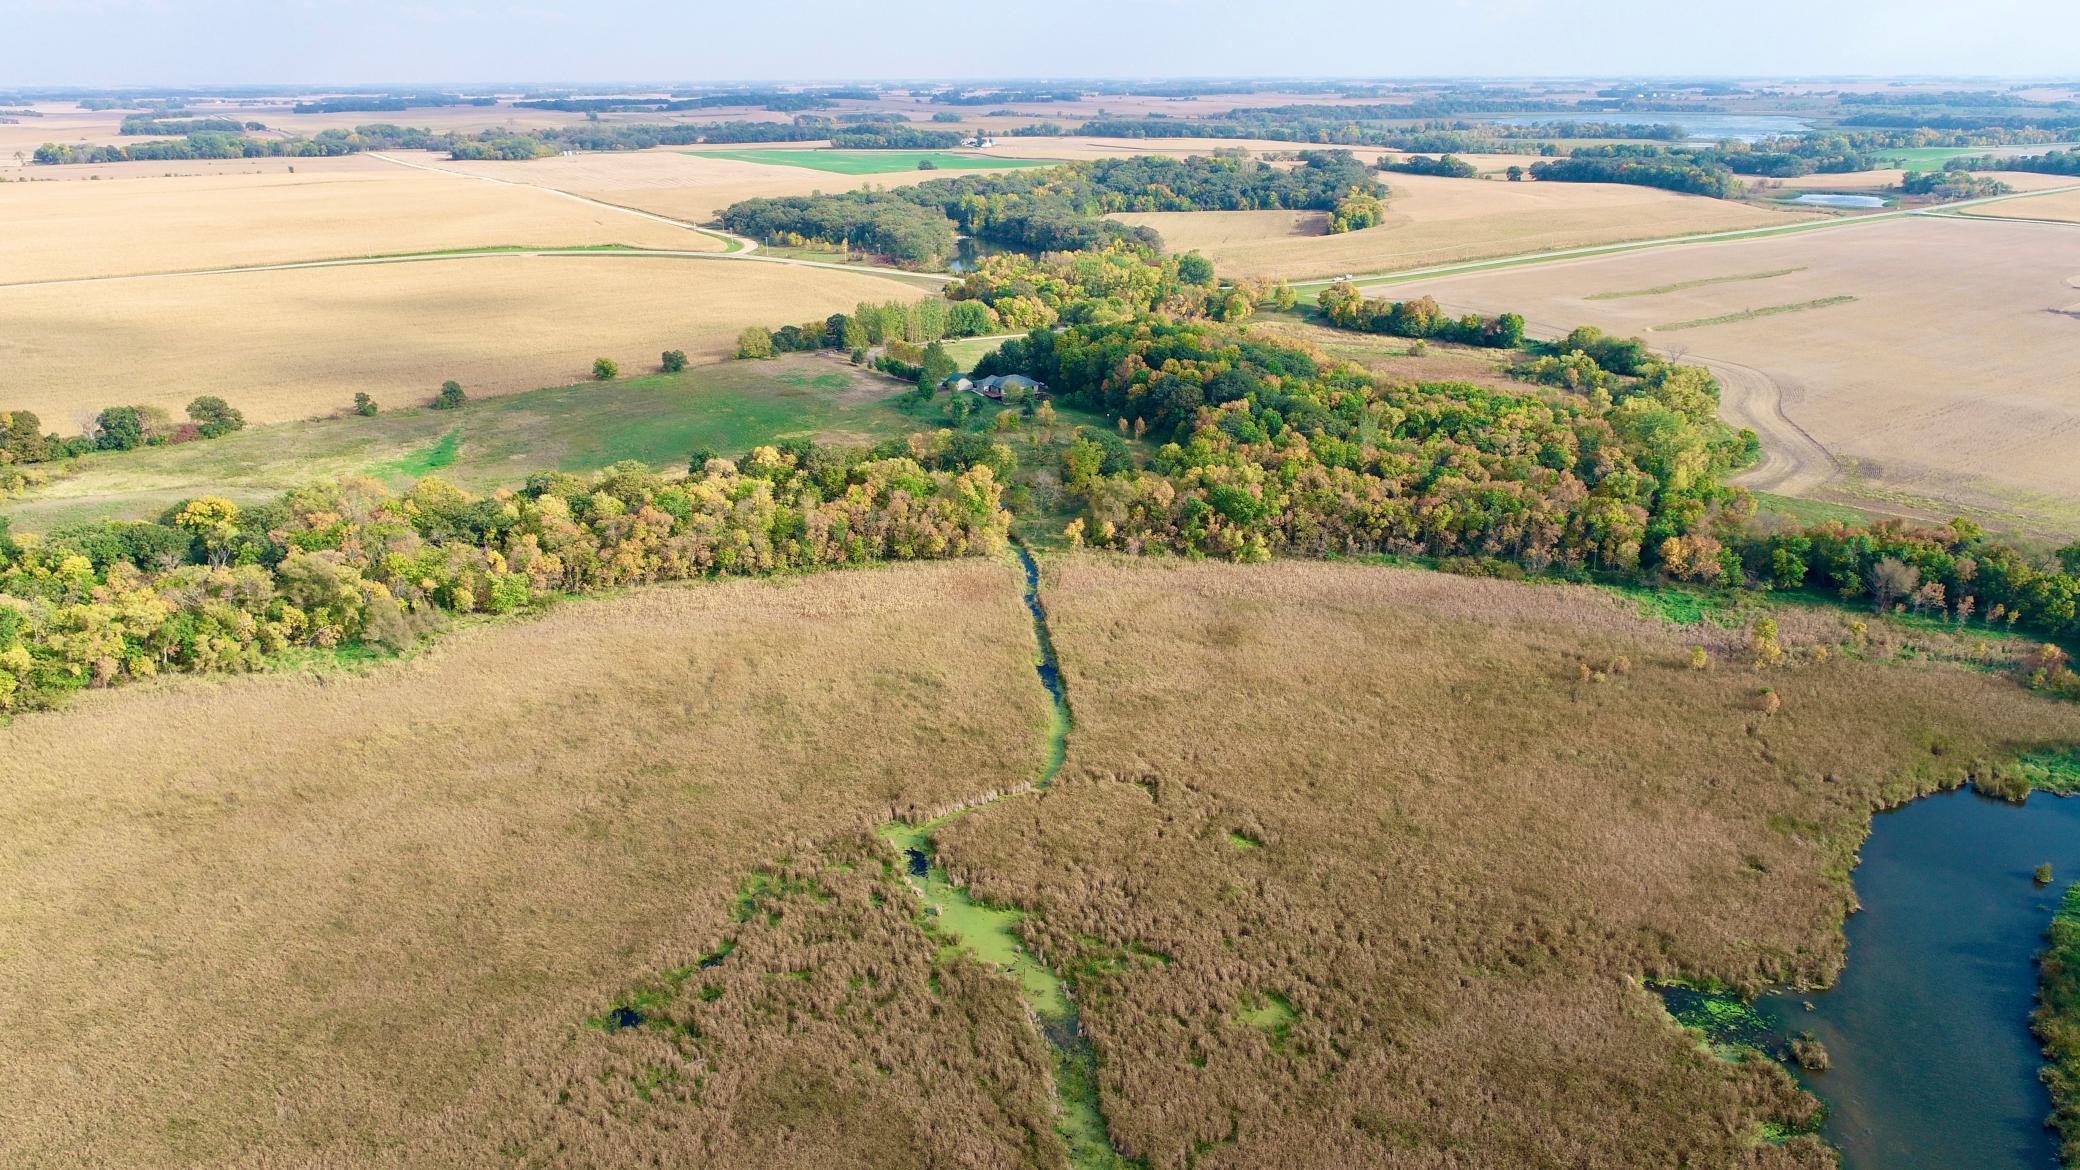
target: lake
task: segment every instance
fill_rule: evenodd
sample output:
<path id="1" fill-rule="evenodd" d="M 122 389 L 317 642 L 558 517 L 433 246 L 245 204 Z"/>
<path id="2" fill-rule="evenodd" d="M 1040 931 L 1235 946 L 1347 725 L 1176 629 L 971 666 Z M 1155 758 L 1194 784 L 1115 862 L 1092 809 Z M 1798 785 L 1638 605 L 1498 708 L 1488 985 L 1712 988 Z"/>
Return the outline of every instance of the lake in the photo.
<path id="1" fill-rule="evenodd" d="M 1674 124 L 1682 126 L 1689 142 L 1708 142 L 1726 140 L 1752 142 L 1768 137 L 1808 133 L 1814 128 L 1808 122 L 1790 116 L 1663 112 L 1599 112 L 1538 115 L 1487 119 L 1490 124 L 1509 126 L 1537 126 L 1559 121 L 1570 121 L 1633 125 Z"/>
<path id="2" fill-rule="evenodd" d="M 2080 801 L 2037 794 L 2018 807 L 1960 790 L 1933 795 L 1877 816 L 1853 879 L 1863 909 L 1847 921 L 1848 964 L 1837 986 L 1826 991 L 1766 996 L 1755 1005 L 1769 1023 L 1789 1035 L 1810 1030 L 1829 1049 L 1832 1069 L 1800 1078 L 1829 1108 L 1822 1135 L 1841 1149 L 1843 1170 L 2054 1170 L 2058 1163 L 2054 1135 L 2043 1125 L 2052 1103 L 2038 1076 L 2042 1056 L 2028 1023 L 2039 981 L 2036 959 L 2063 886 L 2080 873 Z M 2035 887 L 2031 871 L 2047 861 L 2055 868 L 2051 886 Z"/>

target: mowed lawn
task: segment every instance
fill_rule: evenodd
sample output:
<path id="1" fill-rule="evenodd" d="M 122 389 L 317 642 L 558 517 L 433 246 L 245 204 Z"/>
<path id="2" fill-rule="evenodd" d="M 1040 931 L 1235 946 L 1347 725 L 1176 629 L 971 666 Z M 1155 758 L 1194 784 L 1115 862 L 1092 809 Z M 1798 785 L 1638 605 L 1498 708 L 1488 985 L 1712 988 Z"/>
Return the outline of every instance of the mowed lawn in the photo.
<path id="1" fill-rule="evenodd" d="M 896 400 L 908 385 L 825 357 L 795 356 L 768 362 L 733 362 L 696 367 L 677 375 L 652 374 L 611 383 L 583 382 L 472 402 L 459 410 L 393 409 L 375 416 L 301 421 L 253 429 L 212 441 L 85 457 L 81 471 L 0 509 L 23 532 L 105 517 L 144 518 L 193 495 L 212 494 L 250 503 L 317 478 L 364 474 L 398 485 L 432 474 L 476 492 L 520 483 L 534 470 L 591 470 L 628 458 L 665 468 L 683 467 L 690 453 L 703 446 L 730 457 L 781 438 L 808 437 L 827 442 L 862 443 L 939 425 L 937 419 L 906 413 Z"/>
<path id="2" fill-rule="evenodd" d="M 687 152 L 701 157 L 803 168 L 849 175 L 878 174 L 918 170 L 925 161 L 933 165 L 928 169 L 951 170 L 996 170 L 1055 165 L 1051 160 L 1017 159 L 925 150 L 846 150 L 828 149 L 786 150 L 764 150 Z"/>

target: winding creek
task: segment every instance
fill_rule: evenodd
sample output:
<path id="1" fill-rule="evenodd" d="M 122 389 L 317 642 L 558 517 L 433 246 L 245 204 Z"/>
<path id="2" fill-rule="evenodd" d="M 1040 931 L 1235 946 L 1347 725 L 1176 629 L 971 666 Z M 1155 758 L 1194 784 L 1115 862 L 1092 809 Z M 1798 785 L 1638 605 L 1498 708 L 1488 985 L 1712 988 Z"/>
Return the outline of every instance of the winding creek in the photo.
<path id="1" fill-rule="evenodd" d="M 895 820 L 878 830 L 904 860 L 906 880 L 923 905 L 927 930 L 952 950 L 966 952 L 1016 980 L 1033 1020 L 1056 1053 L 1055 1085 L 1060 1104 L 1058 1127 L 1075 1170 L 1108 1170 L 1128 1164 L 1111 1146 L 1096 1092 L 1094 1056 L 1080 1029 L 1078 1013 L 1066 980 L 1023 947 L 1016 930 L 1025 912 L 976 902 L 964 888 L 950 881 L 943 867 L 936 863 L 932 836 L 941 826 L 1013 794 L 971 804 L 920 826 Z M 1021 543 L 1014 545 L 1024 573 L 1024 601 L 1031 614 L 1037 650 L 1034 668 L 1051 701 L 1047 751 L 1041 771 L 1028 791 L 1044 790 L 1051 784 L 1065 757 L 1071 715 L 1040 592 L 1037 561 Z"/>

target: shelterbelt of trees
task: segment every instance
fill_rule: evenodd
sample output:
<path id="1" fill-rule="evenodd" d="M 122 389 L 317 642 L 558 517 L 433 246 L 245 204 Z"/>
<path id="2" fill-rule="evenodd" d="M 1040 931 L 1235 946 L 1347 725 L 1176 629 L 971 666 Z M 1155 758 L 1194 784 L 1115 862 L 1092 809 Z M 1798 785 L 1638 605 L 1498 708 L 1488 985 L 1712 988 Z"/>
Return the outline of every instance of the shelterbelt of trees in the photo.
<path id="1" fill-rule="evenodd" d="M 1299 209 L 1330 211 L 1332 229 L 1370 226 L 1383 216 L 1386 187 L 1346 151 L 1304 151 L 1296 168 L 1277 167 L 1234 149 L 1189 158 L 1135 157 L 1080 162 L 995 175 L 948 177 L 891 190 L 744 200 L 724 210 L 720 222 L 732 232 L 759 237 L 785 233 L 833 244 L 844 242 L 907 264 L 932 264 L 953 253 L 957 231 L 1011 246 L 1048 251 L 1088 250 L 1120 239 L 1158 248 L 1161 239 L 1149 229 L 1128 227 L 1102 217 L 1112 212 Z"/>
<path id="2" fill-rule="evenodd" d="M 2048 151 L 2042 154 L 2025 156 L 1979 156 L 1955 158 L 1945 162 L 1943 169 L 1957 171 L 1983 171 L 1987 170 L 2028 172 L 2061 175 L 2080 175 L 2080 148 L 2061 151 Z"/>
<path id="3" fill-rule="evenodd" d="M 740 463 L 712 459 L 690 476 L 667 478 L 639 464 L 619 464 L 595 476 L 537 475 L 522 490 L 478 498 L 430 477 L 400 496 L 367 479 L 313 485 L 249 509 L 210 496 L 185 501 L 153 523 L 95 523 L 12 540 L 0 517 L 0 712 L 48 706 L 75 689 L 164 673 L 252 670 L 296 648 L 365 644 L 399 649 L 445 614 L 513 611 L 557 595 L 639 583 L 985 553 L 1001 548 L 1008 530 L 991 450 L 922 436 L 872 451 L 831 450 L 807 444 L 756 448 Z"/>
<path id="4" fill-rule="evenodd" d="M 662 145 L 830 140 L 834 145 L 849 148 L 943 149 L 959 144 L 960 132 L 919 129 L 893 121 L 835 121 L 826 117 L 804 115 L 787 122 L 742 121 L 687 125 L 589 123 L 575 126 L 527 130 L 489 129 L 472 134 L 377 123 L 289 138 L 262 138 L 241 132 L 260 126 L 218 119 L 178 123 L 152 123 L 153 127 L 125 133 L 182 133 L 183 137 L 124 145 L 42 143 L 33 153 L 33 161 L 43 165 L 262 157 L 323 157 L 392 149 L 447 151 L 456 160 L 526 160 L 554 155 L 565 149 L 593 151 L 639 150 Z"/>

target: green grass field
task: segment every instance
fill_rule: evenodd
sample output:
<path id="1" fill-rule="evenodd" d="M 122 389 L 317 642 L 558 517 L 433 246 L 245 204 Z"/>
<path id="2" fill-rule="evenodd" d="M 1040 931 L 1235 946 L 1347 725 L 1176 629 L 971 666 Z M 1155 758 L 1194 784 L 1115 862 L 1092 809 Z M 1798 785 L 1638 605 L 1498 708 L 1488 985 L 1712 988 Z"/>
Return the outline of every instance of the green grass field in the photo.
<path id="1" fill-rule="evenodd" d="M 663 467 L 681 466 L 696 446 L 732 455 L 779 438 L 807 436 L 834 442 L 867 441 L 937 425 L 895 401 L 906 385 L 817 356 L 764 362 L 732 362 L 603 383 L 586 382 L 473 401 L 459 410 L 395 409 L 372 418 L 344 417 L 253 428 L 218 440 L 85 457 L 48 487 L 5 505 L 18 530 L 33 531 L 103 516 L 146 518 L 176 500 L 207 493 L 249 502 L 271 497 L 288 487 L 319 478 L 366 474 L 398 485 L 431 473 L 475 491 L 517 484 L 536 469 L 587 470 L 630 458 Z"/>
<path id="2" fill-rule="evenodd" d="M 590 471 L 624 459 L 668 469 L 682 468 L 696 447 L 734 457 L 760 444 L 798 436 L 846 446 L 950 426 L 944 394 L 925 405 L 907 400 L 909 385 L 825 356 L 795 355 L 771 361 L 729 362 L 602 383 L 589 381 L 471 402 L 459 410 L 395 409 L 370 418 L 350 416 L 255 427 L 217 440 L 86 456 L 67 465 L 50 465 L 52 483 L 0 507 L 19 533 L 105 518 L 146 519 L 183 500 L 205 494 L 253 504 L 313 480 L 364 475 L 400 487 L 429 474 L 476 492 L 518 485 L 535 470 Z M 1028 428 L 1001 437 L 1019 456 L 1020 476 L 1036 494 L 1035 538 L 1052 541 L 1071 514 L 1053 482 L 1061 451 L 1077 425 L 1107 426 L 1104 418 L 1058 404 L 1059 425 L 1045 440 Z M 968 419 L 966 429 L 987 429 L 1000 408 L 986 406 Z M 1001 342 L 976 340 L 960 344 L 992 348 Z"/>
<path id="3" fill-rule="evenodd" d="M 1058 165 L 1050 160 L 1006 158 L 923 150 L 760 149 L 754 150 L 687 152 L 701 156 L 773 165 L 790 166 L 849 175 L 861 175 L 916 171 L 922 162 L 931 161 L 934 169 L 951 171 L 1032 167 Z"/>
<path id="4" fill-rule="evenodd" d="M 1989 147 L 1959 147 L 1953 148 L 1925 147 L 1875 152 L 1872 156 L 1878 166 L 1892 166 L 1923 171 L 1941 169 L 1949 159 L 1982 155 L 2001 152 Z M 2048 144 L 2040 147 L 2032 146 L 2025 153 L 2035 153 L 2064 148 L 2064 144 Z"/>
<path id="5" fill-rule="evenodd" d="M 1000 347 L 1005 339 L 1001 337 L 969 338 L 943 343 L 948 355 L 965 371 L 972 371 L 982 358 Z"/>

